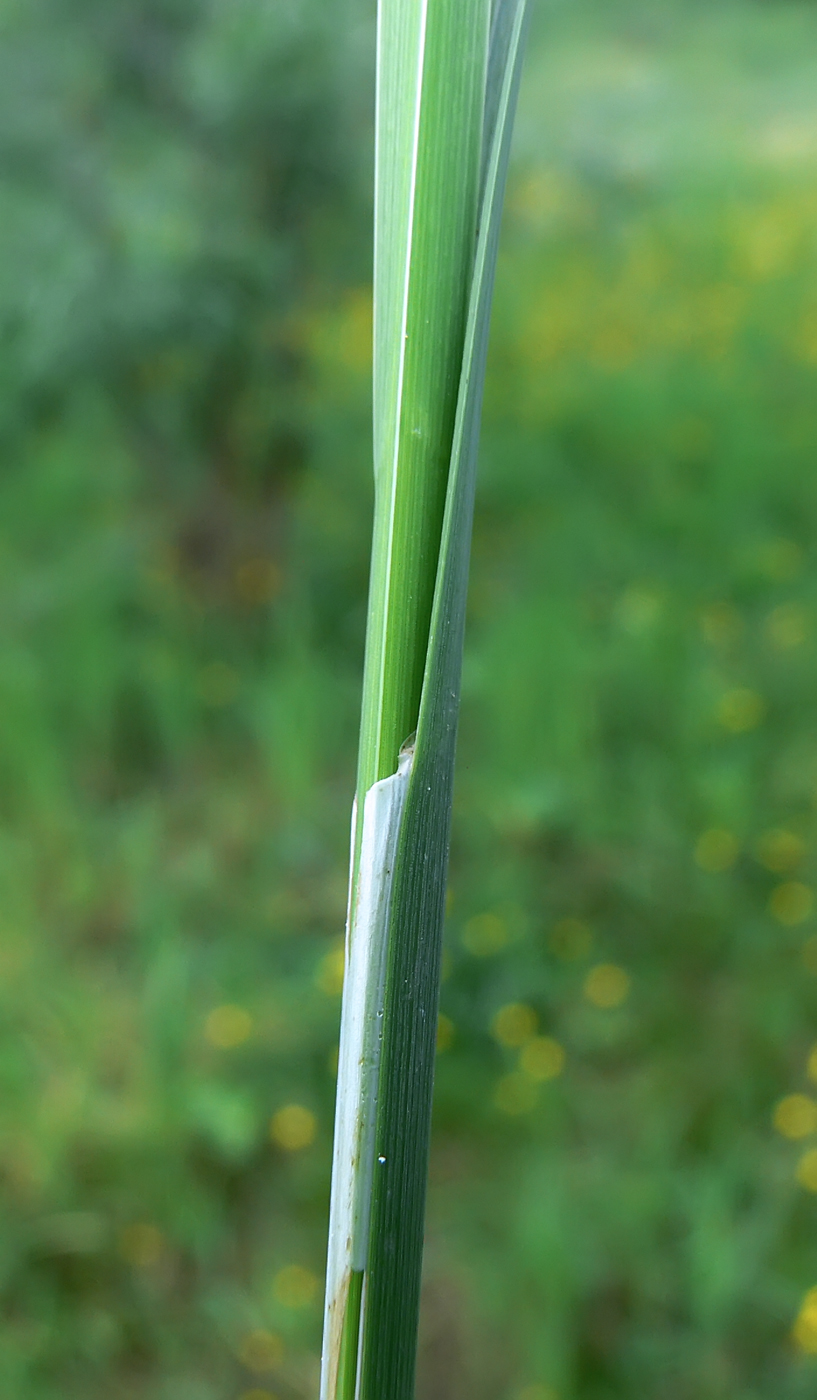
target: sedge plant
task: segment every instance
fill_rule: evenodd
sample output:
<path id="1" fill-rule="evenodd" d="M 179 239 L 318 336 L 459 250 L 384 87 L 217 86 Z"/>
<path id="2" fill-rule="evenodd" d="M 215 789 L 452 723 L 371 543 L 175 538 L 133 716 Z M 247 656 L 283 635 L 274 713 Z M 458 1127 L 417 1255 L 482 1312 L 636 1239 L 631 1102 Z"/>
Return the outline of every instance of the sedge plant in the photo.
<path id="1" fill-rule="evenodd" d="M 526 22 L 526 0 L 379 0 L 375 182 L 374 336 L 374 443 L 375 507 L 358 775 L 352 825 L 350 886 L 330 1220 L 321 1400 L 410 1400 L 413 1393 L 432 1088 L 455 745 L 478 436 L 497 241 Z"/>

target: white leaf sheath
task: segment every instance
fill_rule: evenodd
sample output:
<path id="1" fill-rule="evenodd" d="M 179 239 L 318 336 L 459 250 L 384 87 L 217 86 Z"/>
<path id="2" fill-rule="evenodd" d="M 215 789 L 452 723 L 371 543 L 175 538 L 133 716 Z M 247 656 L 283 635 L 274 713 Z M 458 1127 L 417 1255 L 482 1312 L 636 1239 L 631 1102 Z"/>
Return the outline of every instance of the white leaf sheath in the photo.
<path id="1" fill-rule="evenodd" d="M 365 793 L 356 896 L 347 918 L 344 986 L 341 1024 L 331 1196 L 333 1205 L 328 1248 L 321 1400 L 334 1400 L 340 1344 L 351 1272 L 366 1269 L 372 1185 L 388 925 L 395 853 L 413 759 L 413 747 L 401 752 L 397 773 L 376 783 Z M 357 805 L 352 816 L 352 861 L 356 843 Z"/>

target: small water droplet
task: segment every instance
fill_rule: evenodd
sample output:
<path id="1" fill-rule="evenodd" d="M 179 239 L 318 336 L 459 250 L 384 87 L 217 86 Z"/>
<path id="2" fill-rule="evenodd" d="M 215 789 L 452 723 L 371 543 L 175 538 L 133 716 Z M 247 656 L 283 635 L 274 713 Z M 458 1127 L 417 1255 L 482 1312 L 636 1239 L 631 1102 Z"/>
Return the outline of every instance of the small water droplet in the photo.
<path id="1" fill-rule="evenodd" d="M 383 1164 L 385 1164 L 386 1160 L 385 1156 L 379 1154 L 378 1159 L 378 1163 Z"/>

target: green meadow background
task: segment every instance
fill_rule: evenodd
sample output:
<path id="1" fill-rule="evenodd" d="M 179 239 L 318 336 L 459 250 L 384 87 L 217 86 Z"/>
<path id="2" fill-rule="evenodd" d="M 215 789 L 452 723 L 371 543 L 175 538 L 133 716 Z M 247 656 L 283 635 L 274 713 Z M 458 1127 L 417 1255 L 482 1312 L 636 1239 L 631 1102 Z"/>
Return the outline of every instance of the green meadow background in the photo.
<path id="1" fill-rule="evenodd" d="M 0 46 L 0 1393 L 9 1400 L 315 1400 L 351 807 L 370 530 L 370 267 L 373 5 L 352 0 L 1 0 Z M 817 1389 L 817 513 L 817 6 L 803 0 L 539 0 L 525 75 L 498 277 L 476 519 L 439 1042 L 418 1400 L 804 1400 Z"/>

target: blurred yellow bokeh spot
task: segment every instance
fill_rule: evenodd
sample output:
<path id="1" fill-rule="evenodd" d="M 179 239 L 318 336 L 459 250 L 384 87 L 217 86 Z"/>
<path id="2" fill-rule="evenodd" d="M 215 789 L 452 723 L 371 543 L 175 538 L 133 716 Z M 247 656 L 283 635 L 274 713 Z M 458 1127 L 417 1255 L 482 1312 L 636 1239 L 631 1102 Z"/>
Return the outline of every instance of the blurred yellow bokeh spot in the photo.
<path id="1" fill-rule="evenodd" d="M 122 1256 L 128 1263 L 137 1268 L 147 1268 L 158 1262 L 164 1250 L 164 1240 L 161 1231 L 153 1224 L 137 1222 L 126 1226 L 122 1231 L 119 1238 L 119 1249 Z"/>
<path id="2" fill-rule="evenodd" d="M 278 1302 L 289 1308 L 298 1309 L 309 1306 L 316 1297 L 320 1283 L 311 1271 L 300 1265 L 294 1264 L 285 1267 L 277 1273 L 273 1281 L 273 1295 Z"/>
<path id="3" fill-rule="evenodd" d="M 270 1123 L 270 1135 L 273 1141 L 287 1151 L 296 1151 L 306 1148 L 314 1141 L 317 1130 L 317 1121 L 315 1116 L 310 1110 L 299 1104 L 291 1104 L 283 1107 L 274 1114 Z"/>
<path id="4" fill-rule="evenodd" d="M 520 1069 L 534 1080 L 547 1081 L 560 1075 L 563 1070 L 566 1058 L 564 1049 L 554 1038 L 543 1036 L 532 1039 L 525 1045 L 520 1054 L 519 1063 Z"/>
<path id="5" fill-rule="evenodd" d="M 733 867 L 739 852 L 739 843 L 732 832 L 724 828 L 712 828 L 703 832 L 696 842 L 694 854 L 696 862 L 702 869 L 710 873 L 722 873 Z"/>
<path id="6" fill-rule="evenodd" d="M 766 703 L 756 691 L 746 688 L 737 688 L 727 692 L 722 696 L 718 706 L 718 717 L 723 727 L 733 733 L 741 733 L 750 731 L 758 727 L 766 714 Z"/>
<path id="7" fill-rule="evenodd" d="M 621 1005 L 629 994 L 631 983 L 630 977 L 624 969 L 614 964 L 598 964 L 589 971 L 584 983 L 584 996 L 593 1005 L 599 1008 L 609 1009 Z"/>
<path id="8" fill-rule="evenodd" d="M 800 570 L 803 556 L 801 548 L 796 542 L 786 538 L 780 537 L 767 542 L 759 551 L 758 562 L 760 569 L 767 577 L 776 582 L 785 582 L 794 577 Z"/>
<path id="9" fill-rule="evenodd" d="M 798 1163 L 796 1174 L 798 1182 L 807 1190 L 817 1193 L 817 1149 L 810 1149 L 803 1154 Z"/>
<path id="10" fill-rule="evenodd" d="M 525 1386 L 515 1394 L 514 1400 L 560 1400 L 557 1391 L 548 1385 L 538 1383 Z"/>
<path id="11" fill-rule="evenodd" d="M 772 829 L 759 836 L 756 846 L 757 857 L 761 864 L 774 873 L 782 874 L 796 867 L 803 858 L 805 851 L 805 844 L 801 837 L 785 829 Z"/>
<path id="12" fill-rule="evenodd" d="M 454 1024 L 448 1017 L 441 1013 L 438 1017 L 437 1031 L 436 1036 L 436 1052 L 441 1053 L 449 1049 L 454 1040 L 455 1034 L 455 1029 Z"/>
<path id="13" fill-rule="evenodd" d="M 769 909 L 773 917 L 779 922 L 788 926 L 793 926 L 803 922 L 811 915 L 814 904 L 814 897 L 812 889 L 799 881 L 788 881 L 774 888 L 769 900 Z"/>
<path id="14" fill-rule="evenodd" d="M 206 1039 L 214 1046 L 220 1049 L 229 1049 L 234 1048 L 246 1042 L 252 1033 L 253 1025 L 252 1017 L 246 1009 L 234 1004 L 226 1004 L 214 1008 L 207 1017 L 204 1031 Z"/>
<path id="15" fill-rule="evenodd" d="M 338 323 L 336 349 L 339 361 L 349 369 L 362 372 L 370 368 L 372 357 L 372 338 L 373 308 L 371 292 L 367 287 L 353 290 L 347 294 Z"/>
<path id="16" fill-rule="evenodd" d="M 500 1008 L 495 1014 L 491 1023 L 491 1033 L 498 1042 L 506 1047 L 517 1048 L 523 1045 L 536 1034 L 538 1022 L 537 1014 L 531 1006 L 523 1003 L 508 1003 Z"/>
<path id="17" fill-rule="evenodd" d="M 804 1297 L 796 1320 L 793 1329 L 793 1338 L 800 1349 L 804 1352 L 812 1355 L 817 1354 L 817 1286 L 808 1290 Z"/>
<path id="18" fill-rule="evenodd" d="M 577 196 L 560 173 L 548 170 L 540 170 L 522 179 L 509 191 L 508 206 L 513 215 L 526 221 L 533 228 L 537 230 L 547 227 L 548 223 L 571 207 Z"/>
<path id="19" fill-rule="evenodd" d="M 774 608 L 765 621 L 765 629 L 768 639 L 777 650 L 791 650 L 803 644 L 807 639 L 809 628 L 809 620 L 805 609 L 797 603 L 787 603 Z"/>
<path id="20" fill-rule="evenodd" d="M 592 933 L 590 927 L 582 921 L 573 917 L 567 917 L 558 921 L 552 929 L 549 940 L 550 947 L 554 954 L 566 961 L 578 961 L 589 953 L 592 941 Z"/>
<path id="21" fill-rule="evenodd" d="M 251 1331 L 241 1338 L 237 1350 L 238 1358 L 247 1369 L 260 1374 L 273 1369 L 281 1363 L 284 1355 L 284 1343 L 280 1336 L 265 1329 L 258 1328 Z"/>
<path id="22" fill-rule="evenodd" d="M 776 1105 L 773 1116 L 774 1127 L 784 1136 L 793 1140 L 805 1138 L 817 1131 L 817 1103 L 806 1095 L 800 1093 L 796 1093 L 785 1097 Z"/>
<path id="23" fill-rule="evenodd" d="M 537 1103 L 537 1085 L 531 1077 L 520 1071 L 515 1071 L 500 1079 L 494 1092 L 494 1103 L 500 1111 L 511 1116 L 521 1115 L 532 1110 Z"/>
<path id="24" fill-rule="evenodd" d="M 500 951 L 509 941 L 510 933 L 507 922 L 492 912 L 484 912 L 469 919 L 462 930 L 462 944 L 472 955 L 481 957 L 490 956 Z"/>
<path id="25" fill-rule="evenodd" d="M 336 996 L 341 994 L 343 988 L 345 968 L 345 951 L 342 943 L 324 956 L 319 965 L 316 980 L 320 989 L 328 996 Z"/>

